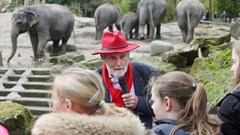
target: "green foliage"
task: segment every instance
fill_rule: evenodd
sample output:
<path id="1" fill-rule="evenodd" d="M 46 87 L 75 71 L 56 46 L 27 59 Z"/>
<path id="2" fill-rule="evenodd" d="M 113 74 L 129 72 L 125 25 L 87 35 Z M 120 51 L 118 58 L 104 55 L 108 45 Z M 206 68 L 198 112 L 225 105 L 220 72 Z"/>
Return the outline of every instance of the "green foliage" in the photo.
<path id="1" fill-rule="evenodd" d="M 227 50 L 213 52 L 209 58 L 205 61 L 202 62 L 202 64 L 204 68 L 201 72 L 195 75 L 194 76 L 199 80 L 204 83 L 204 87 L 207 92 L 208 98 L 208 100 L 210 103 L 219 101 L 225 94 L 223 93 L 225 93 L 231 89 L 232 79 L 232 72 L 230 71 L 230 67 L 232 63 L 231 58 L 231 49 L 225 49 Z"/>
<path id="2" fill-rule="evenodd" d="M 226 12 L 228 15 L 228 17 L 233 18 L 235 18 L 238 14 L 240 11 L 240 4 L 239 0 L 230 0 L 232 1 L 226 0 L 218 0 L 216 3 L 218 9 L 218 13 L 222 13 L 223 11 L 227 11 Z"/>
<path id="3" fill-rule="evenodd" d="M 55 3 L 63 5 L 70 5 L 70 2 L 72 1 L 66 0 L 46 0 L 47 3 Z"/>
<path id="4" fill-rule="evenodd" d="M 73 13 L 78 16 L 83 16 L 83 15 L 82 11 L 78 8 L 72 6 L 68 8 L 70 9 L 69 10 Z"/>

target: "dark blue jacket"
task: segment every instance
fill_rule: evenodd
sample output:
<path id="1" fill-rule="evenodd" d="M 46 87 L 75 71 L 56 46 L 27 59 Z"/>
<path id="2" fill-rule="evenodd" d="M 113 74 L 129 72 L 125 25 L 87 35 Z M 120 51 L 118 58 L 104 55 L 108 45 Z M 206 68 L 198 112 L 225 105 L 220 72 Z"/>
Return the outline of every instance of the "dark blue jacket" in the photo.
<path id="1" fill-rule="evenodd" d="M 157 75 L 157 73 L 156 69 L 145 64 L 138 62 L 131 62 L 133 70 L 133 82 L 134 86 L 135 94 L 138 98 L 138 104 L 137 108 L 133 110 L 134 113 L 138 115 L 142 123 L 143 122 L 145 125 L 145 127 L 150 128 L 152 128 L 153 121 L 152 118 L 154 115 L 150 105 L 147 99 L 146 93 L 146 89 L 145 89 L 148 84 L 149 79 L 153 76 L 156 75 Z M 105 101 L 109 103 L 110 102 L 110 96 L 109 91 L 104 84 L 106 90 L 105 97 Z M 102 74 L 102 67 L 101 67 L 97 69 L 97 72 L 101 74 Z"/>
<path id="2" fill-rule="evenodd" d="M 220 108 L 217 114 L 220 119 L 221 119 L 223 123 L 221 126 L 221 131 L 223 135 L 240 135 L 240 88 L 237 89 L 233 91 L 234 92 L 228 94 L 222 99 L 218 105 L 220 106 Z"/>
<path id="3" fill-rule="evenodd" d="M 169 135 L 169 134 L 174 127 L 179 123 L 177 120 L 169 119 L 162 119 L 160 120 L 159 120 L 155 122 L 156 126 L 157 127 L 155 127 L 151 130 L 156 133 L 158 135 Z M 174 134 L 175 135 L 190 135 L 191 132 L 187 132 L 182 129 L 178 129 Z"/>

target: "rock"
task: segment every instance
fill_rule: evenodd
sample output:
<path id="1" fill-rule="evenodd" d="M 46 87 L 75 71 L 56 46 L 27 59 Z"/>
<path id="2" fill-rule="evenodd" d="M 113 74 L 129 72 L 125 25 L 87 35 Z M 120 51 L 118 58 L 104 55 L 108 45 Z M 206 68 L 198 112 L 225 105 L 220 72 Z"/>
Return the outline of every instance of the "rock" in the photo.
<path id="1" fill-rule="evenodd" d="M 5 102 L 0 102 L 0 123 L 2 125 L 8 129 L 10 135 L 28 135 L 32 134 L 30 133 L 32 125 L 35 119 L 34 118 L 30 111 L 23 106 L 19 104 L 15 103 Z"/>
<path id="2" fill-rule="evenodd" d="M 3 66 L 3 62 L 2 51 L 0 51 L 0 66 Z"/>
<path id="3" fill-rule="evenodd" d="M 229 41 L 230 43 L 231 37 L 230 33 L 226 32 L 224 32 L 221 34 L 213 35 L 204 37 L 203 35 L 203 37 L 195 38 L 191 43 L 192 45 L 197 44 L 198 44 L 200 48 L 208 48 L 210 44 L 212 46 L 217 46 L 222 44 L 226 42 L 228 43 Z"/>
<path id="4" fill-rule="evenodd" d="M 155 57 L 146 56 L 142 57 L 141 57 L 137 59 L 132 60 L 134 61 L 138 61 L 146 64 L 151 66 L 155 68 L 159 71 L 160 74 L 165 74 L 165 73 L 177 70 L 177 68 L 174 64 L 163 62 L 161 61 L 159 57 Z"/>
<path id="5" fill-rule="evenodd" d="M 52 57 L 48 60 L 55 65 L 58 64 L 62 64 L 73 65 L 75 63 L 81 62 L 81 61 L 85 60 L 85 56 L 82 54 L 78 54 L 80 55 L 65 55 L 53 57 Z"/>
<path id="6" fill-rule="evenodd" d="M 76 46 L 71 44 L 67 44 L 66 48 L 67 50 L 65 51 L 70 52 L 77 51 L 77 47 Z M 46 48 L 45 46 L 44 51 L 49 52 L 51 52 L 52 44 L 53 46 L 52 42 L 48 42 L 50 43 L 47 43 Z M 61 41 L 59 44 L 61 45 Z"/>
<path id="7" fill-rule="evenodd" d="M 150 53 L 151 56 L 154 56 L 163 54 L 163 53 L 174 49 L 172 44 L 171 43 L 159 40 L 155 40 L 151 42 Z"/>
<path id="8" fill-rule="evenodd" d="M 97 58 L 95 59 L 82 61 L 82 62 L 76 64 L 76 65 L 80 65 L 78 64 L 83 65 L 90 69 L 94 70 L 99 67 L 103 65 L 103 61 L 99 58 Z"/>
<path id="9" fill-rule="evenodd" d="M 177 67 L 183 67 L 187 66 L 187 58 L 180 55 L 179 56 L 179 52 L 175 51 L 168 51 L 170 52 L 166 52 L 163 54 L 161 56 L 162 61 L 169 63 L 171 63 L 175 65 Z"/>
<path id="10" fill-rule="evenodd" d="M 238 40 L 240 39 L 240 21 L 238 21 L 234 23 L 230 28 L 230 30 L 231 36 Z"/>

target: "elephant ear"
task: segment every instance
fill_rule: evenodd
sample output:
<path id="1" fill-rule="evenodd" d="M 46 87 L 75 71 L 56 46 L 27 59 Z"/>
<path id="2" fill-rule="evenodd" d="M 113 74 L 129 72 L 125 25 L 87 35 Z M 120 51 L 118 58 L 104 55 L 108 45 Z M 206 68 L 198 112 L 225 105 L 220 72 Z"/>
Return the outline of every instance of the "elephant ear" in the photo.
<path id="1" fill-rule="evenodd" d="M 36 13 L 29 11 L 27 11 L 28 15 L 27 15 L 29 26 L 31 27 L 38 22 L 38 18 Z"/>

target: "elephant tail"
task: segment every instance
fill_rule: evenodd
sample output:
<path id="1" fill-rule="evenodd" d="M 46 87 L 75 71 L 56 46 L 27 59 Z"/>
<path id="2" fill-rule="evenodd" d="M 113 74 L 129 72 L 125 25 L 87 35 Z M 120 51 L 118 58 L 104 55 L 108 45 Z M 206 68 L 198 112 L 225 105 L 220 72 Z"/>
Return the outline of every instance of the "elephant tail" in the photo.
<path id="1" fill-rule="evenodd" d="M 191 24 L 191 13 L 190 9 L 187 8 L 186 10 L 187 20 L 187 27 L 188 31 L 192 31 Z"/>
<path id="2" fill-rule="evenodd" d="M 76 35 L 73 27 L 72 33 L 73 31 L 74 41 L 76 45 Z"/>
<path id="3" fill-rule="evenodd" d="M 154 20 L 153 15 L 153 5 L 151 4 L 150 3 L 148 7 L 149 9 L 150 20 L 149 24 L 150 22 L 150 28 L 151 26 L 154 30 L 154 25 L 153 18 Z"/>

